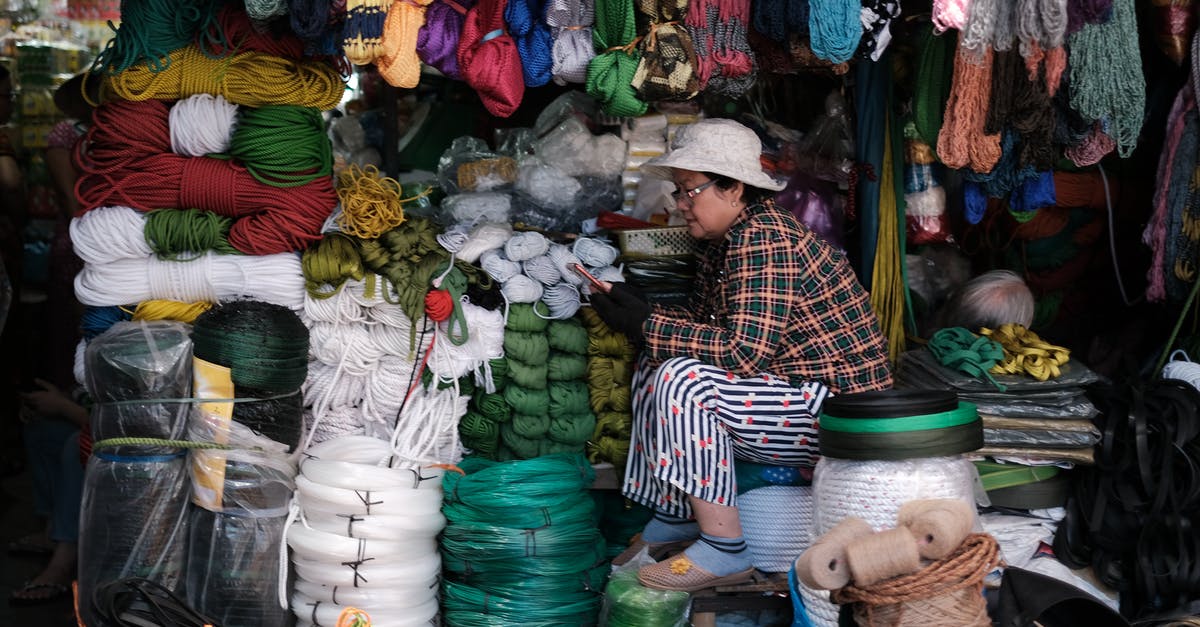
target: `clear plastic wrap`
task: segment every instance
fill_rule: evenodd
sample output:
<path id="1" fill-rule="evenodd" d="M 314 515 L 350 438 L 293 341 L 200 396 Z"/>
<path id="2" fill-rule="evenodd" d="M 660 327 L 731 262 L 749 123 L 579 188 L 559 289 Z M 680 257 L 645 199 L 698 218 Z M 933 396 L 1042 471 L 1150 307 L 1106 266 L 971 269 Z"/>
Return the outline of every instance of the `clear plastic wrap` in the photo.
<path id="1" fill-rule="evenodd" d="M 439 159 L 437 174 L 439 186 L 450 196 L 462 192 L 482 192 L 507 189 L 516 179 L 516 161 L 510 157 L 504 157 L 490 150 L 484 141 L 476 137 L 464 136 L 455 139 Z"/>
<path id="2" fill-rule="evenodd" d="M 555 165 L 567 174 L 573 176 L 589 175 L 603 177 L 617 177 L 625 167 L 626 151 L 626 142 L 615 135 L 608 134 L 594 136 L 584 123 L 577 118 L 571 116 L 539 139 L 534 145 L 535 154 L 544 162 Z"/>
<path id="3" fill-rule="evenodd" d="M 644 587 L 638 582 L 636 569 L 622 569 L 613 573 L 606 586 L 599 624 L 603 627 L 683 627 L 687 625 L 687 612 L 691 596 L 685 592 L 652 589 Z"/>
<path id="4" fill-rule="evenodd" d="M 850 170 L 853 164 L 853 133 L 849 118 L 847 104 L 843 96 L 837 91 L 833 91 L 826 97 L 824 114 L 817 118 L 812 127 L 797 146 L 797 162 L 798 170 L 807 172 L 819 179 L 840 183 L 848 182 Z"/>
<path id="5" fill-rule="evenodd" d="M 189 565 L 186 590 L 189 603 L 224 627 L 284 627 L 290 624 L 291 612 L 279 606 L 277 595 L 280 573 L 280 555 L 287 515 L 260 516 L 250 510 L 238 515 L 214 512 L 193 505 L 190 517 Z"/>
<path id="6" fill-rule="evenodd" d="M 450 196 L 443 201 L 441 206 L 442 214 L 441 222 L 450 224 L 457 223 L 495 222 L 507 224 L 511 219 L 513 199 L 509 193 L 484 192 L 482 193 L 463 193 Z"/>
<path id="7" fill-rule="evenodd" d="M 566 209 L 574 200 L 581 190 L 580 183 L 557 167 L 534 161 L 529 161 L 520 166 L 516 188 L 541 206 L 550 209 Z"/>

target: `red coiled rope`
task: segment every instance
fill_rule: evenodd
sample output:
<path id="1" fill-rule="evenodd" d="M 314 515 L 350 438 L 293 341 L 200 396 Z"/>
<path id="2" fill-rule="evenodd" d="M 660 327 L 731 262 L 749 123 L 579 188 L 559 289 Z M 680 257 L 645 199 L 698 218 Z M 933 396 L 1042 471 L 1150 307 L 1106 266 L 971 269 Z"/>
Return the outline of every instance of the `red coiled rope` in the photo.
<path id="1" fill-rule="evenodd" d="M 111 172 L 133 166 L 147 156 L 171 151 L 169 120 L 169 105 L 161 100 L 131 101 L 118 100 L 109 102 L 95 109 L 93 113 L 93 123 L 85 135 L 85 140 L 76 144 L 82 153 L 76 155 L 76 166 L 82 172 L 98 174 Z"/>
<path id="2" fill-rule="evenodd" d="M 486 109 L 496 117 L 508 117 L 516 110 L 522 101 L 525 87 L 520 58 L 514 41 L 505 28 L 504 16 L 507 0 L 482 0 L 468 11 L 460 39 L 457 56 L 459 68 L 466 82 L 477 91 Z"/>

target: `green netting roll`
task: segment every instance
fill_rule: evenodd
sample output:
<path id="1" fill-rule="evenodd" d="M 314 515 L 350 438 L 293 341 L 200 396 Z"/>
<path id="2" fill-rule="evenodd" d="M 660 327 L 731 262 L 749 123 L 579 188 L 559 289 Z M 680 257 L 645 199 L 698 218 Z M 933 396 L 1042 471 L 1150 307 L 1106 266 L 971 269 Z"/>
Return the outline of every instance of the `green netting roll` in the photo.
<path id="1" fill-rule="evenodd" d="M 547 378 L 551 381 L 560 381 L 584 379 L 587 375 L 587 358 L 584 356 L 552 350 L 549 358 Z"/>
<path id="2" fill-rule="evenodd" d="M 590 413 L 588 385 L 582 381 L 556 381 L 549 384 L 549 411 L 552 416 Z"/>
<path id="3" fill-rule="evenodd" d="M 565 320 L 555 320 L 550 322 L 547 331 L 551 348 L 558 351 L 579 355 L 586 355 L 589 345 L 588 335 L 586 330 L 577 319 L 572 318 Z"/>
<path id="4" fill-rule="evenodd" d="M 691 596 L 687 592 L 656 590 L 644 587 L 638 582 L 636 570 L 627 570 L 613 574 L 606 586 L 602 623 L 610 627 L 673 627 L 680 624 L 684 624 Z"/>
<path id="5" fill-rule="evenodd" d="M 506 392 L 515 385 L 530 389 L 541 390 L 546 389 L 548 380 L 548 367 L 546 363 L 536 366 L 527 364 L 521 361 L 509 360 L 508 364 L 509 370 L 509 385 L 505 387 Z"/>
<path id="6" fill-rule="evenodd" d="M 518 558 L 559 558 L 573 560 L 585 559 L 590 555 L 591 543 L 604 541 L 590 516 L 564 524 L 553 524 L 536 528 L 511 528 L 503 521 L 493 524 L 485 522 L 458 522 L 445 528 L 441 541 L 442 551 L 459 556 L 484 554 L 484 558 L 475 557 L 478 561 L 491 563 L 514 560 Z"/>
<path id="7" fill-rule="evenodd" d="M 505 354 L 510 363 L 515 360 L 531 366 L 544 365 L 548 362 L 550 351 L 549 339 L 545 333 L 528 332 L 505 330 L 503 343 Z"/>
<path id="8" fill-rule="evenodd" d="M 550 429 L 551 419 L 548 413 L 537 415 L 514 413 L 510 421 L 503 426 L 510 429 L 518 435 L 524 438 L 535 440 L 544 438 Z"/>
<path id="9" fill-rule="evenodd" d="M 548 327 L 550 321 L 537 315 L 534 310 L 535 305 L 526 303 L 514 303 L 509 306 L 508 316 L 505 327 L 507 331 L 544 333 Z M 538 307 L 537 311 L 547 316 L 550 314 L 549 308 L 539 301 L 536 305 Z"/>
<path id="10" fill-rule="evenodd" d="M 593 432 L 596 422 L 595 416 L 589 412 L 579 414 L 553 414 L 546 435 L 552 442 L 570 446 L 581 446 L 587 443 Z"/>

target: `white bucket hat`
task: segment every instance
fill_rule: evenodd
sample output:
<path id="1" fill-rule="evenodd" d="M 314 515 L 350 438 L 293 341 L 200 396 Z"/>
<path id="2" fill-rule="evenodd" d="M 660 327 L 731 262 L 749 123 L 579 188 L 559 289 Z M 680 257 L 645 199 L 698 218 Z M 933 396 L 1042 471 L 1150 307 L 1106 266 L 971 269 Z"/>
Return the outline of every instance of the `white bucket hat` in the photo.
<path id="1" fill-rule="evenodd" d="M 760 160 L 762 145 L 757 135 L 748 127 L 729 119 L 711 118 L 683 127 L 676 134 L 668 154 L 648 160 L 641 168 L 642 173 L 655 178 L 670 179 L 672 168 L 719 174 L 732 178 L 750 186 L 772 191 L 783 190 L 787 183 L 776 179 L 762 171 Z"/>

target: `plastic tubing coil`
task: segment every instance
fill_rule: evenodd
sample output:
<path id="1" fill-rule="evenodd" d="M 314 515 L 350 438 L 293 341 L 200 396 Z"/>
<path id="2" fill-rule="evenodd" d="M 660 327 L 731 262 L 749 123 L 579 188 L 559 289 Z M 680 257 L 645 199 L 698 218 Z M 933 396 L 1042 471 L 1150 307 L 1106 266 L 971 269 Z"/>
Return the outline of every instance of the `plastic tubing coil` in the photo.
<path id="1" fill-rule="evenodd" d="M 357 490 L 327 486 L 316 483 L 301 474 L 296 481 L 296 485 L 302 507 L 312 507 L 337 513 L 362 514 L 426 515 L 440 511 L 442 502 L 442 493 L 434 490 L 400 489 L 378 490 Z"/>
<path id="2" fill-rule="evenodd" d="M 392 562 L 406 562 L 411 559 L 437 552 L 437 542 L 432 538 L 413 538 L 406 541 L 393 541 L 377 539 L 355 538 L 309 528 L 302 525 L 292 525 L 287 531 L 287 543 L 299 557 L 316 561 L 340 564 L 347 561 L 364 560 L 374 560 Z"/>
<path id="3" fill-rule="evenodd" d="M 369 614 L 373 625 L 385 625 L 389 627 L 415 627 L 428 625 L 438 612 L 437 597 L 432 597 L 420 606 L 405 608 L 396 608 L 391 612 L 384 608 L 373 608 L 365 611 Z M 293 611 L 301 621 L 315 626 L 334 627 L 339 624 L 337 619 L 346 606 L 317 601 L 300 592 L 294 592 L 292 598 Z"/>
<path id="4" fill-rule="evenodd" d="M 334 586 L 347 586 L 361 588 L 390 589 L 399 586 L 410 586 L 416 584 L 426 584 L 433 585 L 441 569 L 441 555 L 435 552 L 398 564 L 385 564 L 373 561 L 354 565 L 333 564 L 296 557 L 293 562 L 297 575 L 302 579 Z"/>
<path id="5" fill-rule="evenodd" d="M 310 508 L 303 502 L 304 512 L 304 519 L 311 528 L 354 538 L 390 540 L 401 540 L 414 537 L 434 537 L 444 529 L 446 522 L 443 513 L 403 515 L 362 515 L 325 509 L 319 506 Z"/>

